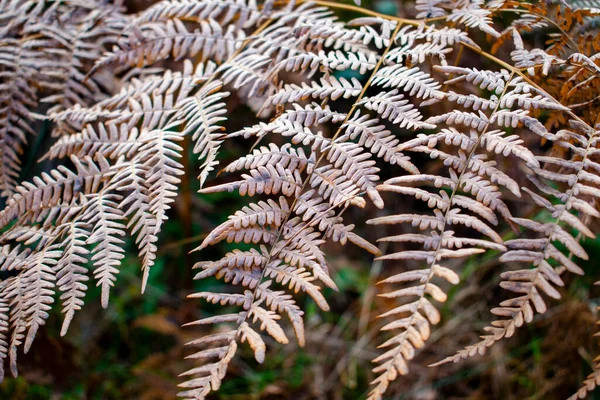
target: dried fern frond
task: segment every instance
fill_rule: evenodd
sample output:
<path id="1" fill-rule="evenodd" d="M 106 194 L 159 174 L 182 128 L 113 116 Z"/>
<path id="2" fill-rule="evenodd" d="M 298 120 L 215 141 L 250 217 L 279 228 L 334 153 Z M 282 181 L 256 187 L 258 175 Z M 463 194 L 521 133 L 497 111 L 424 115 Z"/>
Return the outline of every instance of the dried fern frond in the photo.
<path id="1" fill-rule="evenodd" d="M 536 171 L 541 179 L 531 178 L 535 187 L 541 194 L 525 189 L 536 204 L 548 211 L 552 217 L 552 222 L 543 223 L 527 219 L 513 218 L 514 222 L 527 229 L 536 232 L 540 237 L 515 239 L 505 242 L 509 250 L 499 260 L 505 262 L 523 262 L 533 264 L 532 269 L 505 272 L 501 276 L 503 280 L 500 285 L 507 290 L 519 294 L 519 296 L 502 302 L 499 307 L 492 309 L 492 313 L 503 318 L 493 322 L 485 331 L 490 332 L 483 336 L 481 342 L 468 347 L 441 362 L 455 361 L 485 352 L 486 348 L 504 337 L 511 337 L 515 331 L 525 323 L 531 322 L 535 313 L 544 313 L 548 309 L 541 294 L 558 300 L 561 294 L 553 287 L 565 285 L 560 276 L 565 270 L 577 274 L 583 274 L 583 270 L 570 258 L 571 254 L 581 259 L 587 259 L 588 255 L 580 244 L 578 239 L 569 232 L 572 228 L 589 237 L 596 237 L 581 219 L 587 217 L 599 217 L 600 213 L 585 201 L 586 197 L 597 197 L 600 193 L 597 189 L 587 185 L 591 182 L 598 182 L 596 163 L 589 158 L 598 142 L 597 131 L 587 129 L 573 120 L 572 125 L 576 131 L 565 130 L 557 133 L 557 144 L 571 148 L 574 152 L 576 159 L 569 161 L 552 157 L 538 157 L 550 168 L 559 164 L 562 171 L 544 170 L 540 169 Z M 568 184 L 568 190 L 557 192 L 549 185 L 553 182 Z M 554 196 L 561 203 L 553 204 L 547 197 Z M 564 246 L 570 254 L 563 254 L 559 245 Z M 576 146 L 566 140 L 577 138 Z M 573 211 L 582 216 L 577 216 Z"/>
<path id="2" fill-rule="evenodd" d="M 208 233 L 194 254 L 205 258 L 205 248 L 231 242 L 229 251 L 216 261 L 198 261 L 196 279 L 217 278 L 219 286 L 189 296 L 219 306 L 223 314 L 204 316 L 187 325 L 201 327 L 204 335 L 188 343 L 195 366 L 182 374 L 181 398 L 202 399 L 219 389 L 241 345 L 248 343 L 258 363 L 265 362 L 269 340 L 287 345 L 294 335 L 299 346 L 306 344 L 303 296 L 325 311 L 330 310 L 324 288 L 337 289 L 328 264 L 330 243 L 354 244 L 394 270 L 380 282 L 387 309 L 382 310 L 382 354 L 376 357 L 370 399 L 381 399 L 398 377 L 409 373 L 409 366 L 443 319 L 437 304 L 447 302 L 449 285 L 459 285 L 460 263 L 485 256 L 502 263 L 501 286 L 513 295 L 491 311 L 498 318 L 489 325 L 481 341 L 440 362 L 457 361 L 480 353 L 548 309 L 547 298 L 559 299 L 564 270 L 581 275 L 587 254 L 579 240 L 596 236 L 590 221 L 599 215 L 598 116 L 600 99 L 599 12 L 592 3 L 493 1 L 416 0 L 417 19 L 388 16 L 340 1 L 164 0 L 132 15 L 111 2 L 36 2 L 0 0 L 0 187 L 6 202 L 0 214 L 0 270 L 6 273 L 0 284 L 0 361 L 7 359 L 15 377 L 18 347 L 28 350 L 59 296 L 63 315 L 62 336 L 83 304 L 91 277 L 101 289 L 101 306 L 106 307 L 126 252 L 125 239 L 133 237 L 140 261 L 142 292 L 155 263 L 163 229 L 178 195 L 190 153 L 197 159 L 200 196 L 224 192 L 252 198 Z M 22 156 L 43 118 L 52 129 L 44 158 L 59 166 L 25 181 L 21 176 Z M 376 226 L 389 250 L 383 255 L 364 232 L 365 225 Z M 249 151 L 228 161 L 221 149 L 243 148 L 246 139 L 255 140 Z M 238 121 L 233 106 L 253 109 L 257 120 Z M 595 372 L 575 396 L 584 397 L 599 381 Z M 338 18 L 337 9 L 365 15 L 348 21 Z"/>

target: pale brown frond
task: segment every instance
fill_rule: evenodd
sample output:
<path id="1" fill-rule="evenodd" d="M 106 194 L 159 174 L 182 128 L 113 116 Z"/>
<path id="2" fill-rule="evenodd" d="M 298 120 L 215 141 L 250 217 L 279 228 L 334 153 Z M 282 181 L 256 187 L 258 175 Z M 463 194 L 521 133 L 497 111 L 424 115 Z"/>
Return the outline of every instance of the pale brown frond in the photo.
<path id="1" fill-rule="evenodd" d="M 19 347 L 27 351 L 60 298 L 63 336 L 83 306 L 92 271 L 105 309 L 130 246 L 138 253 L 142 293 L 160 267 L 161 241 L 171 242 L 166 248 L 203 239 L 192 256 L 201 291 L 188 297 L 209 304 L 188 327 L 199 329 L 198 338 L 188 343 L 190 368 L 182 376 L 180 397 L 197 400 L 215 395 L 240 349 L 248 344 L 257 363 L 269 359 L 268 344 L 310 343 L 314 332 L 304 332 L 307 306 L 327 313 L 337 282 L 339 247 L 352 243 L 353 267 L 370 265 L 353 252 L 363 250 L 377 257 L 367 281 L 371 284 L 385 262 L 379 302 L 372 303 L 373 288 L 366 288 L 358 323 L 349 311 L 348 335 L 357 324 L 359 340 L 348 355 L 338 359 L 332 378 L 350 361 L 360 363 L 371 333 L 381 330 L 383 354 L 376 356 L 370 400 L 400 394 L 391 385 L 402 375 L 458 303 L 437 307 L 448 301 L 451 285 L 483 275 L 470 270 L 485 263 L 485 276 L 496 273 L 509 296 L 490 312 L 495 316 L 479 342 L 440 362 L 457 361 L 479 354 L 547 310 L 562 296 L 566 272 L 580 275 L 591 270 L 580 261 L 590 259 L 582 238 L 595 238 L 600 194 L 600 120 L 600 11 L 597 0 L 568 0 L 559 2 L 420 0 L 393 16 L 343 1 L 207 0 L 165 0 L 132 6 L 121 1 L 52 1 L 0 0 L 0 196 L 6 198 L 0 214 L 0 365 L 6 358 L 15 377 Z M 199 236 L 171 240 L 167 220 L 185 217 L 184 234 L 200 229 Z M 599 382 L 595 371 L 573 398 L 586 396 Z M 225 221 L 214 222 L 233 201 L 237 208 Z M 334 396 L 329 379 L 319 397 Z M 378 306 L 381 319 L 370 318 L 370 304 Z M 199 168 L 197 183 L 184 175 Z M 371 321 L 384 321 L 381 327 L 368 328 Z M 206 258 L 222 251 L 215 262 Z M 310 329 L 318 319 L 312 311 Z"/>

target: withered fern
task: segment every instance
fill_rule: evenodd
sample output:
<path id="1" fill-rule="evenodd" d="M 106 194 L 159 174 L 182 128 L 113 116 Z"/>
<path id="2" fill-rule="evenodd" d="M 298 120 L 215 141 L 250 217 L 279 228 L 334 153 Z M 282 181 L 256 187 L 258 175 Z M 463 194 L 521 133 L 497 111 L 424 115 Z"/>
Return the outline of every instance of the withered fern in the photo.
<path id="1" fill-rule="evenodd" d="M 594 236 L 592 221 L 600 215 L 596 202 L 600 195 L 600 34 L 600 2 L 560 2 L 416 0 L 413 19 L 384 15 L 356 5 L 330 1 L 162 0 L 135 14 L 127 13 L 119 2 L 1 0 L 0 7 L 0 184 L 6 204 L 0 214 L 1 270 L 7 274 L 0 284 L 0 359 L 7 359 L 15 377 L 18 347 L 28 350 L 57 298 L 62 304 L 64 336 L 82 305 L 90 280 L 101 288 L 102 306 L 106 308 L 124 256 L 124 238 L 133 236 L 139 252 L 143 291 L 157 256 L 162 229 L 178 191 L 188 148 L 199 159 L 200 196 L 226 191 L 255 198 L 206 235 L 198 249 L 195 280 L 215 277 L 225 282 L 222 292 L 200 292 L 189 296 L 222 306 L 231 312 L 199 319 L 187 325 L 220 325 L 211 333 L 188 343 L 197 366 L 183 374 L 180 397 L 198 400 L 219 389 L 238 348 L 247 342 L 259 363 L 266 359 L 266 336 L 286 345 L 294 337 L 300 346 L 305 344 L 304 311 L 295 294 L 305 292 L 323 312 L 330 309 L 322 288 L 336 289 L 323 247 L 326 242 L 355 245 L 404 271 L 384 278 L 379 294 L 395 305 L 382 314 L 381 354 L 376 358 L 370 399 L 381 399 L 391 383 L 409 372 L 409 365 L 442 319 L 437 307 L 446 301 L 448 284 L 460 284 L 454 260 L 475 259 L 485 253 L 503 263 L 500 286 L 508 291 L 507 299 L 491 310 L 493 317 L 480 340 L 437 364 L 474 357 L 547 310 L 547 298 L 558 299 L 565 274 L 584 274 L 578 262 L 589 258 L 579 240 Z M 20 173 L 24 154 L 42 119 L 52 123 L 52 146 L 42 158 L 60 165 L 26 182 Z M 232 97 L 255 110 L 256 122 L 229 133 L 223 126 L 233 114 Z M 355 227 L 384 226 L 395 234 L 378 238 L 390 246 L 377 247 L 353 231 Z M 225 165 L 219 149 L 230 140 L 249 146 L 246 155 Z M 241 245 L 218 260 L 205 260 L 201 250 L 223 241 Z M 600 380 L 596 371 L 573 398 L 583 398 Z M 410 210 L 388 205 L 414 198 L 427 206 Z M 348 209 L 362 209 L 362 220 L 348 221 Z M 338 10 L 358 15 L 349 21 L 337 17 Z"/>

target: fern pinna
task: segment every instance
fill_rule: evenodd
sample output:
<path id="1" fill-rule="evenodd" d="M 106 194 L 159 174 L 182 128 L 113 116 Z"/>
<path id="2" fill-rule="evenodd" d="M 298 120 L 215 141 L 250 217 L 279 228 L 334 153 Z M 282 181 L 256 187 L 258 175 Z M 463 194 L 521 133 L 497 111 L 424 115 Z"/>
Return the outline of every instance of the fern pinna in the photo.
<path id="1" fill-rule="evenodd" d="M 381 354 L 376 358 L 370 399 L 379 399 L 425 345 L 433 327 L 440 322 L 439 304 L 446 301 L 448 284 L 460 284 L 454 261 L 488 254 L 506 265 L 500 285 L 509 292 L 507 299 L 491 311 L 494 317 L 480 341 L 439 362 L 458 361 L 481 353 L 547 309 L 547 298 L 559 298 L 564 272 L 583 274 L 577 260 L 588 258 L 579 239 L 594 236 L 590 223 L 598 214 L 600 167 L 598 161 L 600 70 L 598 27 L 599 10 L 594 2 L 549 3 L 416 0 L 414 20 L 386 15 L 339 1 L 163 0 L 133 15 L 118 2 L 39 2 L 4 0 L 0 2 L 0 76 L 0 183 L 6 204 L 0 214 L 3 280 L 0 286 L 0 359 L 8 358 L 14 376 L 19 346 L 27 351 L 58 296 L 64 315 L 63 336 L 83 303 L 90 275 L 102 292 L 102 307 L 106 307 L 124 255 L 124 238 L 132 235 L 139 250 L 143 291 L 160 242 L 161 229 L 176 198 L 188 142 L 200 163 L 201 195 L 225 191 L 256 197 L 207 235 L 197 251 L 227 240 L 241 245 L 218 260 L 197 262 L 195 279 L 214 277 L 227 283 L 221 292 L 199 292 L 189 297 L 221 305 L 232 312 L 202 318 L 188 325 L 224 325 L 189 343 L 198 366 L 182 374 L 181 397 L 198 400 L 219 389 L 239 346 L 248 343 L 258 363 L 266 359 L 265 335 L 285 345 L 293 334 L 300 347 L 305 343 L 304 312 L 296 294 L 303 291 L 324 311 L 330 309 L 322 288 L 337 289 L 322 246 L 329 241 L 355 245 L 402 270 L 382 280 L 380 295 L 395 305 L 383 313 Z M 21 181 L 21 155 L 44 118 L 52 123 L 53 144 L 42 159 L 67 164 L 27 181 Z M 256 111 L 257 123 L 232 132 L 224 131 L 233 95 Z M 223 165 L 218 150 L 232 140 L 252 147 L 247 155 Z M 388 246 L 377 247 L 354 232 L 355 225 L 378 225 Z M 584 397 L 598 382 L 597 371 L 574 397 Z M 403 209 L 403 199 L 423 200 L 426 208 Z M 356 222 L 344 217 L 352 209 L 364 209 L 365 219 Z M 546 48 L 531 48 L 527 41 L 534 36 L 547 38 Z M 339 20 L 337 11 L 357 14 L 355 19 Z M 218 170 L 226 177 L 211 183 Z"/>

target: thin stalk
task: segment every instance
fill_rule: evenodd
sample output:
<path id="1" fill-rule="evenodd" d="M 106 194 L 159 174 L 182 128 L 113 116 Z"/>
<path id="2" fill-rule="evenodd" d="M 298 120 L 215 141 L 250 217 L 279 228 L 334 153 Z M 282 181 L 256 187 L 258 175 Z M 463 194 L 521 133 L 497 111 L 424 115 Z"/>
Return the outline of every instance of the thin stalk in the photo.
<path id="1" fill-rule="evenodd" d="M 393 20 L 403 24 L 418 26 L 424 23 L 420 20 L 402 18 L 380 13 L 378 12 L 363 8 L 359 6 L 324 0 L 303 0 L 300 2 L 309 2 L 318 5 L 324 6 L 333 9 L 341 9 L 358 13 L 371 16 L 378 17 L 389 20 Z"/>

